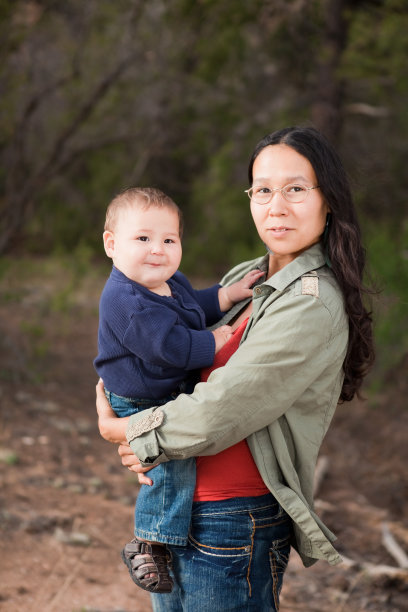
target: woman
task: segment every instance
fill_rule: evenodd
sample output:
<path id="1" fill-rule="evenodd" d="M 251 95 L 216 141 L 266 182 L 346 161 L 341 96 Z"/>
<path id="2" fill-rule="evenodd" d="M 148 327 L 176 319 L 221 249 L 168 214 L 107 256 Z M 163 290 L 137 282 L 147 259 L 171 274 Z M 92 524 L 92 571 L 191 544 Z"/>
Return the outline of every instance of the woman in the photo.
<path id="1" fill-rule="evenodd" d="M 222 322 L 231 324 L 241 338 L 239 348 L 232 346 L 224 357 L 225 366 L 214 370 L 206 382 L 198 383 L 192 396 L 182 395 L 172 402 L 126 420 L 115 418 L 104 398 L 102 384 L 97 385 L 99 424 L 102 437 L 119 444 L 123 464 L 139 473 L 141 482 L 149 482 L 143 472 L 164 461 L 197 456 L 197 482 L 188 547 L 171 547 L 175 587 L 171 594 L 152 596 L 154 612 L 249 610 L 278 610 L 280 591 L 291 545 L 297 549 L 306 567 L 322 558 L 334 565 L 342 560 L 332 545 L 334 537 L 313 511 L 313 478 L 318 452 L 338 402 L 353 399 L 373 358 L 371 317 L 362 303 L 364 256 L 358 224 L 345 171 L 335 151 L 320 133 L 312 128 L 286 128 L 266 136 L 256 147 L 249 164 L 251 214 L 259 235 L 269 251 L 265 257 L 236 266 L 221 282 L 225 286 L 239 279 L 252 268 L 264 269 L 267 278 L 254 288 L 253 299 L 234 308 Z"/>

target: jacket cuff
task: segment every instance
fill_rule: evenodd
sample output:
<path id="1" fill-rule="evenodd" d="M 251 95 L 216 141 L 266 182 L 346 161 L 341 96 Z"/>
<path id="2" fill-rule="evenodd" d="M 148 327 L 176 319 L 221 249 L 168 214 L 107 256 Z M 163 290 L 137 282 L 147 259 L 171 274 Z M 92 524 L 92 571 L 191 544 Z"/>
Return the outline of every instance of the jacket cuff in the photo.
<path id="1" fill-rule="evenodd" d="M 126 432 L 126 437 L 129 443 L 131 449 L 138 458 L 142 466 L 146 467 L 169 461 L 163 450 L 159 447 L 156 434 L 154 430 L 161 425 L 164 419 L 164 412 L 158 408 L 152 408 L 139 413 L 135 414 L 130 417 Z"/>
<path id="2" fill-rule="evenodd" d="M 135 419 L 130 419 L 127 427 L 126 434 L 127 441 L 130 443 L 136 438 L 147 432 L 152 430 L 156 428 L 162 424 L 164 417 L 164 412 L 159 409 L 146 415 L 145 412 L 136 414 L 141 418 Z"/>

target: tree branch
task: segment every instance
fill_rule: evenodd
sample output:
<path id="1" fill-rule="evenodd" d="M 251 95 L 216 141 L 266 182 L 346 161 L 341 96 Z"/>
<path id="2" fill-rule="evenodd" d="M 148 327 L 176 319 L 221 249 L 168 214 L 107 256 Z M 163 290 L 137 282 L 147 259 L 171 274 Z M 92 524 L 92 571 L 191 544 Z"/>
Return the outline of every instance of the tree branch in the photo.
<path id="1" fill-rule="evenodd" d="M 30 205 L 34 197 L 51 178 L 63 167 L 67 167 L 74 160 L 75 150 L 64 161 L 64 156 L 68 142 L 75 135 L 107 93 L 134 60 L 135 53 L 131 53 L 119 62 L 97 85 L 77 112 L 71 122 L 62 132 L 55 142 L 50 154 L 40 169 L 30 177 L 24 180 L 23 186 L 19 192 L 20 179 L 14 172 L 10 174 L 6 191 L 4 211 L 1 221 L 0 238 L 0 253 L 5 252 L 14 236 L 18 233 L 24 222 Z M 37 106 L 41 102 L 47 91 L 51 91 L 64 80 L 62 79 L 52 86 L 45 88 L 37 98 L 32 100 L 26 108 L 24 115 L 26 122 Z M 23 174 L 24 162 L 21 157 L 20 168 L 20 174 Z"/>
<path id="2" fill-rule="evenodd" d="M 89 97 L 76 114 L 72 121 L 55 142 L 53 149 L 48 159 L 38 173 L 37 180 L 47 176 L 49 168 L 56 164 L 63 153 L 68 142 L 81 126 L 89 117 L 100 102 L 120 76 L 133 61 L 135 54 L 133 53 L 121 61 L 108 75 L 101 80 Z"/>
<path id="3" fill-rule="evenodd" d="M 387 108 L 383 107 L 378 107 L 365 103 L 354 103 L 348 104 L 345 108 L 346 112 L 351 113 L 363 115 L 370 117 L 377 118 L 385 118 L 390 116 L 390 112 Z"/>

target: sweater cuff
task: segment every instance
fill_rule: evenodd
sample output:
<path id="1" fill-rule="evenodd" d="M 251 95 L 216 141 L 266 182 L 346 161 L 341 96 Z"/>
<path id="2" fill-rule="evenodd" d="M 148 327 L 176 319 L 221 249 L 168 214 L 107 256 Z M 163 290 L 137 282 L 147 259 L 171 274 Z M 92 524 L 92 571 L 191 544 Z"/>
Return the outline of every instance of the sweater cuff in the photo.
<path id="1" fill-rule="evenodd" d="M 193 370 L 211 366 L 214 360 L 215 352 L 215 339 L 213 333 L 207 330 L 195 331 L 197 330 L 190 330 L 191 338 L 191 342 L 190 353 L 187 368 L 189 370 Z"/>

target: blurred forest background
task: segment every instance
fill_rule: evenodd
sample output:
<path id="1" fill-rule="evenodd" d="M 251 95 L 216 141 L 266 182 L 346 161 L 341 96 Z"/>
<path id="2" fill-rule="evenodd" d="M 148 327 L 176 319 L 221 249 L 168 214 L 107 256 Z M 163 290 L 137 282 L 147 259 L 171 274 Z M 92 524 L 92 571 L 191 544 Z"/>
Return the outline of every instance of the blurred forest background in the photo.
<path id="1" fill-rule="evenodd" d="M 374 307 L 377 361 L 363 392 L 368 401 L 354 401 L 339 408 L 321 452 L 320 482 L 316 507 L 323 520 L 339 536 L 338 547 L 346 562 L 334 569 L 320 563 L 305 572 L 293 554 L 283 592 L 282 612 L 401 612 L 407 609 L 408 561 L 384 549 L 384 525 L 408 551 L 407 495 L 408 289 L 408 0 L 0 0 L 0 608 L 8 612 L 63 612 L 128 610 L 143 612 L 150 610 L 147 593 L 135 588 L 119 558 L 119 550 L 130 537 L 136 482 L 119 463 L 116 450 L 98 435 L 94 405 L 94 373 L 99 295 L 112 264 L 103 253 L 102 234 L 106 207 L 112 197 L 125 187 L 139 185 L 157 186 L 173 197 L 185 214 L 183 269 L 197 287 L 217 280 L 231 265 L 264 253 L 249 214 L 247 164 L 255 144 L 268 132 L 289 125 L 313 125 L 322 130 L 338 149 L 351 179 L 370 263 L 368 282 L 375 285 Z"/>
<path id="2" fill-rule="evenodd" d="M 376 367 L 383 371 L 398 363 L 408 351 L 407 305 L 408 301 L 408 35 L 407 0 L 253 0 L 241 3 L 230 0 L 86 0 L 0 0 L 0 157 L 0 275 L 28 274 L 39 260 L 43 269 L 58 261 L 69 270 L 64 291 L 53 298 L 61 306 L 71 290 L 87 272 L 101 264 L 109 270 L 102 251 L 101 236 L 106 206 L 115 193 L 130 185 L 154 185 L 169 193 L 182 207 L 186 220 L 183 271 L 202 278 L 218 278 L 229 266 L 263 252 L 250 219 L 247 198 L 247 162 L 256 142 L 266 133 L 289 124 L 311 124 L 324 131 L 338 149 L 350 174 L 359 212 L 373 278 L 381 293 L 376 303 L 376 333 L 380 352 Z"/>

